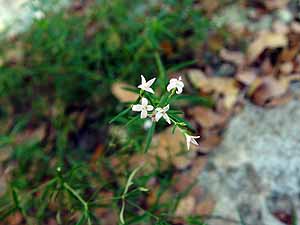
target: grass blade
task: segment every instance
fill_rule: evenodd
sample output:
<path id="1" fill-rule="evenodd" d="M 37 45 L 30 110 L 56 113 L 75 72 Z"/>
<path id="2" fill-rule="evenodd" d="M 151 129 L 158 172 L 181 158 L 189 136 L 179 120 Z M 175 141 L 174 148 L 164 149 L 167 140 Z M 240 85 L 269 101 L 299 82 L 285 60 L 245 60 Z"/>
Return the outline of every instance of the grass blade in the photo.
<path id="1" fill-rule="evenodd" d="M 151 127 L 148 132 L 147 136 L 146 141 L 144 152 L 147 152 L 149 148 L 152 141 L 152 137 L 153 137 L 155 131 L 156 123 L 153 123 Z"/>

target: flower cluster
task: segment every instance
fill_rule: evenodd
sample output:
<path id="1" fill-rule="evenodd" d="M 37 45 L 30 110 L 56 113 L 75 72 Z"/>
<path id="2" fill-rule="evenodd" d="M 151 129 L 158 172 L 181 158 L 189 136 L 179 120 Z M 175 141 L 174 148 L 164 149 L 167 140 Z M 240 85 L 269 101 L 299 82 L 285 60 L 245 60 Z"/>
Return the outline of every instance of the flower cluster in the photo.
<path id="1" fill-rule="evenodd" d="M 149 117 L 153 122 L 158 122 L 162 118 L 169 124 L 173 123 L 175 127 L 179 127 L 182 133 L 186 136 L 187 148 L 190 149 L 190 143 L 198 145 L 195 139 L 200 138 L 200 136 L 192 136 L 188 134 L 188 130 L 184 128 L 187 125 L 183 122 L 179 122 L 177 121 L 169 115 L 170 105 L 169 103 L 171 99 L 175 94 L 175 93 L 179 95 L 183 92 L 184 84 L 181 77 L 177 79 L 175 78 L 171 79 L 168 84 L 166 89 L 169 94 L 161 98 L 159 102 L 155 106 L 146 98 L 144 93 L 147 92 L 153 95 L 155 94 L 154 90 L 151 87 L 156 80 L 156 78 L 146 81 L 145 77 L 141 74 L 141 83 L 137 88 L 141 89 L 140 96 L 140 104 L 136 104 L 132 105 L 132 111 L 140 112 L 140 119 L 144 119 Z"/>

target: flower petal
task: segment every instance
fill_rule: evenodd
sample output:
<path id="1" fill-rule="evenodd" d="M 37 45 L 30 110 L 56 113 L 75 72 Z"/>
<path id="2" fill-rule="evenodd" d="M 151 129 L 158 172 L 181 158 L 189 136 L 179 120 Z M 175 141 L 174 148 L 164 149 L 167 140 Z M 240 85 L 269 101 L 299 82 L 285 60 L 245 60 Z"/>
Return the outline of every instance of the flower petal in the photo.
<path id="1" fill-rule="evenodd" d="M 166 112 L 169 110 L 169 104 L 163 108 L 163 111 Z"/>
<path id="2" fill-rule="evenodd" d="M 155 82 L 156 78 L 153 78 L 147 82 L 147 86 L 149 87 Z"/>
<path id="3" fill-rule="evenodd" d="M 163 113 L 163 118 L 165 119 L 168 124 L 172 124 L 171 123 L 169 116 L 165 113 L 164 115 Z"/>
<path id="4" fill-rule="evenodd" d="M 176 92 L 177 94 L 181 94 L 183 92 L 183 88 L 178 86 L 177 87 L 177 91 Z"/>
<path id="5" fill-rule="evenodd" d="M 142 84 L 143 85 L 147 83 L 145 78 L 142 74 L 141 76 L 141 80 Z"/>
<path id="6" fill-rule="evenodd" d="M 194 145 L 199 145 L 196 140 L 192 137 L 191 139 L 191 143 L 196 144 Z"/>
<path id="7" fill-rule="evenodd" d="M 176 83 L 178 80 L 176 78 L 172 78 L 170 81 L 170 83 Z"/>
<path id="8" fill-rule="evenodd" d="M 187 147 L 188 151 L 190 148 L 190 143 L 191 139 L 190 136 L 185 134 L 186 138 Z"/>
<path id="9" fill-rule="evenodd" d="M 182 81 L 178 81 L 177 84 L 177 86 L 183 88 L 184 87 L 184 83 Z"/>
<path id="10" fill-rule="evenodd" d="M 151 105 L 147 105 L 146 109 L 148 110 L 146 111 L 151 111 L 155 108 Z"/>
<path id="11" fill-rule="evenodd" d="M 141 119 L 147 118 L 148 113 L 147 110 L 142 110 L 141 113 Z"/>
<path id="12" fill-rule="evenodd" d="M 153 89 L 149 87 L 145 87 L 145 89 L 144 90 L 150 93 L 154 94 L 154 90 Z"/>
<path id="13" fill-rule="evenodd" d="M 155 121 L 158 122 L 163 115 L 161 112 L 157 112 L 155 116 Z"/>
<path id="14" fill-rule="evenodd" d="M 132 111 L 138 111 L 136 112 L 142 111 L 142 105 L 138 104 L 137 105 L 133 105 L 132 107 Z"/>
<path id="15" fill-rule="evenodd" d="M 167 86 L 167 90 L 169 93 L 172 89 L 176 88 L 176 83 L 169 83 L 169 85 Z"/>
<path id="16" fill-rule="evenodd" d="M 158 106 L 155 110 L 156 112 L 160 112 L 164 110 L 163 109 L 159 107 Z"/>
<path id="17" fill-rule="evenodd" d="M 143 106 L 147 106 L 148 104 L 148 99 L 147 99 L 143 97 L 141 101 L 142 105 Z"/>

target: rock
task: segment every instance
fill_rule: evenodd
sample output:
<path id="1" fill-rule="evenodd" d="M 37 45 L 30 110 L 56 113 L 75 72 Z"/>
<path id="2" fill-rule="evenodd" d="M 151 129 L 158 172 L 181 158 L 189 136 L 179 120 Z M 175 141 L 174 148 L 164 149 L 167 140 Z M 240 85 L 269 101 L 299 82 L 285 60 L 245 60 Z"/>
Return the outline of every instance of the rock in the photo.
<path id="1" fill-rule="evenodd" d="M 290 215 L 293 210 L 300 212 L 300 172 L 300 140 L 299 136 L 300 130 L 299 120 L 300 116 L 300 105 L 299 100 L 293 100 L 286 105 L 272 109 L 259 108 L 250 104 L 246 104 L 244 111 L 238 115 L 231 121 L 222 143 L 210 156 L 206 167 L 199 178 L 201 185 L 212 193 L 216 201 L 216 205 L 213 214 L 229 220 L 240 221 L 240 215 L 247 225 L 276 225 L 289 224 Z"/>
<path id="2" fill-rule="evenodd" d="M 36 19 L 40 19 L 44 17 L 44 13 L 40 10 L 35 9 L 31 6 L 37 6 L 39 5 L 38 1 L 22 0 L 16 0 L 12 1 L 4 0 L 0 0 L 0 32 L 5 31 L 5 29 L 10 28 L 9 35 L 14 35 L 18 33 L 26 30 L 32 23 Z M 47 9 L 51 7 L 52 10 L 57 10 L 68 5 L 70 1 L 68 0 L 61 0 L 58 4 L 54 4 L 49 1 L 50 3 L 44 2 L 43 8 L 47 7 Z"/>

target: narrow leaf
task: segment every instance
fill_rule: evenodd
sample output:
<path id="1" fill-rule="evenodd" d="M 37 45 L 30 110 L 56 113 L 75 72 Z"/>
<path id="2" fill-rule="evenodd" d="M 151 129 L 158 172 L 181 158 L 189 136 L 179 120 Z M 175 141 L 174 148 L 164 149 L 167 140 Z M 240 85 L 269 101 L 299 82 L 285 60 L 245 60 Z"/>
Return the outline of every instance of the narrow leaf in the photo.
<path id="1" fill-rule="evenodd" d="M 130 107 L 122 111 L 108 122 L 111 124 L 112 123 L 121 117 L 127 114 L 131 109 Z"/>
<path id="2" fill-rule="evenodd" d="M 144 152 L 147 152 L 149 148 L 152 141 L 152 137 L 153 137 L 155 131 L 156 123 L 153 123 L 151 127 L 148 132 L 147 136 L 146 141 Z"/>

